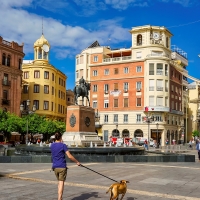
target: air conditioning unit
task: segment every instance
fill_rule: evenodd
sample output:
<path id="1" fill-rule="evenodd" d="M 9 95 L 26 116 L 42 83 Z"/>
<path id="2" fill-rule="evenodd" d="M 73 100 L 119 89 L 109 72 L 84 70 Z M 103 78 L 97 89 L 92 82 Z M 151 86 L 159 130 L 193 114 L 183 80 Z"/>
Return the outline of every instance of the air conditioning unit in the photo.
<path id="1" fill-rule="evenodd" d="M 105 94 L 108 94 L 108 91 L 106 89 Z"/>
<path id="2" fill-rule="evenodd" d="M 141 92 L 141 88 L 137 88 L 137 92 Z"/>
<path id="3" fill-rule="evenodd" d="M 124 89 L 124 93 L 127 93 L 128 91 L 128 89 Z"/>

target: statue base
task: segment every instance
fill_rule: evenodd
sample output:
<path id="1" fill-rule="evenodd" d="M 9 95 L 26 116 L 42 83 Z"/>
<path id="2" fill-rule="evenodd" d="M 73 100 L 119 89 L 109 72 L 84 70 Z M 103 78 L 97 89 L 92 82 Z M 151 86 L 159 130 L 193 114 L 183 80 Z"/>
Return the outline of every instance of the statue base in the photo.
<path id="1" fill-rule="evenodd" d="M 102 145 L 103 143 L 103 141 L 99 139 L 99 138 L 96 132 L 64 132 L 64 134 L 62 136 L 63 143 L 64 143 L 69 146 L 73 145 L 77 146 L 75 145 L 86 146 L 90 146 L 91 142 L 94 144 L 96 143 L 98 145 Z"/>

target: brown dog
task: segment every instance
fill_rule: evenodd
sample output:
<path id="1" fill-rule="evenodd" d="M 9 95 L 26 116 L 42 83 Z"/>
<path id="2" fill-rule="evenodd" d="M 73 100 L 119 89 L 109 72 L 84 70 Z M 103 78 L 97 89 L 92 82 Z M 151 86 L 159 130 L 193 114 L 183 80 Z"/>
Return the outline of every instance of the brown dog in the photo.
<path id="1" fill-rule="evenodd" d="M 125 184 L 130 182 L 129 181 L 123 180 L 121 180 L 120 183 L 115 183 L 111 185 L 106 193 L 108 193 L 110 190 L 110 200 L 114 200 L 114 199 L 118 200 L 119 196 L 119 194 L 123 194 L 122 195 L 120 200 L 122 200 L 124 196 L 125 195 L 127 190 L 127 185 Z"/>

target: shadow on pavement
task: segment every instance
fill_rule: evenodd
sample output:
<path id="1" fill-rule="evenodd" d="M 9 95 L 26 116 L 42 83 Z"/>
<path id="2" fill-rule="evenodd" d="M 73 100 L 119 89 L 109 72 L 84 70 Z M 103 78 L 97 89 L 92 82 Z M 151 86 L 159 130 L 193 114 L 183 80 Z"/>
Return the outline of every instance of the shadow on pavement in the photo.
<path id="1" fill-rule="evenodd" d="M 127 200 L 136 200 L 138 198 L 132 197 L 128 197 Z"/>
<path id="2" fill-rule="evenodd" d="M 97 192 L 93 192 L 91 193 L 84 193 L 77 197 L 72 198 L 71 200 L 84 200 L 92 198 L 93 200 L 94 196 L 96 198 L 100 198 L 102 197 L 98 197 L 98 193 Z"/>

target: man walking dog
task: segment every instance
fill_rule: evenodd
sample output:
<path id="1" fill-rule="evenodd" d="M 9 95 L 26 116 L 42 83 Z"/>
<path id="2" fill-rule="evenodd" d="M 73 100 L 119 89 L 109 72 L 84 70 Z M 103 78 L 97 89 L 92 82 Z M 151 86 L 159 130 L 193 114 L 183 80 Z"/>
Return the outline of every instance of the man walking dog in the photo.
<path id="1" fill-rule="evenodd" d="M 68 149 L 66 145 L 67 144 L 62 143 L 62 137 L 61 133 L 57 132 L 56 134 L 55 132 L 55 139 L 56 141 L 51 145 L 52 163 L 52 168 L 55 173 L 56 176 L 58 181 L 58 200 L 62 200 L 63 193 L 64 187 L 64 182 L 66 178 L 67 174 L 67 167 L 65 155 L 67 155 L 69 159 L 76 163 L 79 167 L 81 165 L 71 154 Z"/>

